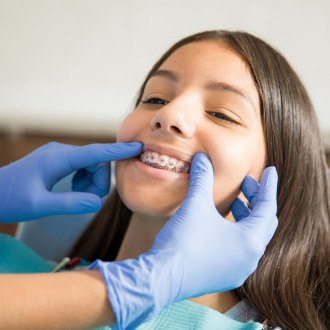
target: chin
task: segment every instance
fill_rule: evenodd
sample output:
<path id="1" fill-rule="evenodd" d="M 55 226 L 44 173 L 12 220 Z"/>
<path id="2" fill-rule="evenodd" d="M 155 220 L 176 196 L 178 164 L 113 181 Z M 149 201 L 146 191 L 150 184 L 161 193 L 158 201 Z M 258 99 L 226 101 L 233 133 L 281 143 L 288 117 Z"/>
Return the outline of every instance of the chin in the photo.
<path id="1" fill-rule="evenodd" d="M 155 176 L 151 176 L 142 172 L 134 165 L 134 161 L 126 160 L 125 161 L 116 162 L 116 184 L 119 195 L 127 207 L 134 213 L 143 215 L 146 217 L 168 218 L 172 216 L 181 204 L 187 193 L 188 189 L 188 180 L 180 180 L 164 178 Z"/>
<path id="2" fill-rule="evenodd" d="M 133 213 L 143 215 L 144 217 L 153 218 L 167 219 L 171 217 L 176 211 L 180 206 L 183 200 L 184 196 L 181 198 L 177 195 L 170 199 L 166 198 L 161 194 L 161 190 L 151 190 L 147 191 L 138 187 L 129 188 L 121 185 L 117 185 L 118 194 L 124 203 Z"/>

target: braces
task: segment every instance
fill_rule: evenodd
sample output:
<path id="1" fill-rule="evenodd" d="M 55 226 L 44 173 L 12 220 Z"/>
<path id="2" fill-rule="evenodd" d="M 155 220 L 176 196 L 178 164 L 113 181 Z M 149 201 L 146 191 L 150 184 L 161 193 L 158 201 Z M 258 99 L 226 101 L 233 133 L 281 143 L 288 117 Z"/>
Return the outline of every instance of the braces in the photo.
<path id="1" fill-rule="evenodd" d="M 189 168 L 182 163 L 173 163 L 173 160 L 167 156 L 163 155 L 161 155 L 157 157 L 151 153 L 150 153 L 146 155 L 144 151 L 139 157 L 142 162 L 153 167 L 168 170 L 177 173 L 190 173 Z M 158 161 L 163 157 L 164 162 L 164 156 L 169 158 L 167 162 L 167 164 L 161 165 Z"/>

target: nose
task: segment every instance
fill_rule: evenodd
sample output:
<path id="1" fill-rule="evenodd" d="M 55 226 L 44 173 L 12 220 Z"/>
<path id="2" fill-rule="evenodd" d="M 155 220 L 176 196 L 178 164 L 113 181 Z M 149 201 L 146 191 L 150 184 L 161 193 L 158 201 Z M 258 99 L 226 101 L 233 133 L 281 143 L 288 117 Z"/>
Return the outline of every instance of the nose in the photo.
<path id="1" fill-rule="evenodd" d="M 173 100 L 172 101 L 157 111 L 151 121 L 151 126 L 152 130 L 157 131 L 163 134 L 177 135 L 183 138 L 190 138 L 194 135 L 196 128 L 196 114 L 194 113 L 193 106 L 183 102 L 177 102 Z"/>

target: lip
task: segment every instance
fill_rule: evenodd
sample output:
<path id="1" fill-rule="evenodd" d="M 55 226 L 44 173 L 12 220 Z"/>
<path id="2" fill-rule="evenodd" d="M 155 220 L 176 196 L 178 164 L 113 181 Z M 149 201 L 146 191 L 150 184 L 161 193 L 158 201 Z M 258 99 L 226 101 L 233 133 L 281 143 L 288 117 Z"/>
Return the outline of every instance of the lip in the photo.
<path id="1" fill-rule="evenodd" d="M 160 145 L 151 143 L 144 143 L 144 150 L 142 151 L 153 151 L 158 153 L 159 154 L 166 155 L 170 157 L 172 157 L 185 162 L 191 164 L 192 159 L 193 155 L 175 149 Z"/>

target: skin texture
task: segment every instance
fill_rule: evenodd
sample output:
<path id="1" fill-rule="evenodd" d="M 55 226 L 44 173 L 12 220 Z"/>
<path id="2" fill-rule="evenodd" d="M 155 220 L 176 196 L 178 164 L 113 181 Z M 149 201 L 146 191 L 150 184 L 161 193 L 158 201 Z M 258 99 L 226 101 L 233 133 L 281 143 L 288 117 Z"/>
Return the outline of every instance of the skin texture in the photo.
<path id="1" fill-rule="evenodd" d="M 108 300 L 106 288 L 101 275 L 98 271 L 90 271 L 35 274 L 4 274 L 0 275 L 0 289 L 1 293 L 0 300 L 1 311 L 0 320 L 0 329 L 23 329 L 27 330 L 50 329 L 88 329 L 114 323 L 115 319 Z"/>
<path id="2" fill-rule="evenodd" d="M 172 71 L 172 77 L 168 74 L 151 78 L 146 87 L 142 100 L 154 99 L 148 103 L 140 103 L 121 125 L 118 134 L 118 141 L 139 141 L 175 150 L 185 160 L 191 159 L 195 153 L 201 151 L 209 156 L 213 165 L 215 177 L 214 200 L 221 215 L 227 215 L 230 204 L 239 192 L 239 187 L 245 175 L 250 175 L 258 179 L 264 167 L 265 155 L 265 146 L 259 107 L 258 94 L 248 70 L 239 56 L 222 43 L 202 41 L 185 45 L 172 54 L 160 69 Z M 84 329 L 114 323 L 114 317 L 107 297 L 106 288 L 99 272 L 95 270 L 75 273 L 24 275 L 0 275 L 0 286 L 2 297 L 1 329 Z M 132 220 L 118 255 L 118 260 L 134 257 L 148 250 L 161 227 L 179 206 L 186 194 L 188 188 L 189 176 L 173 174 L 159 170 L 149 171 L 137 166 L 136 160 L 117 161 L 116 177 L 118 189 L 122 199 L 133 212 Z M 222 312 L 234 305 L 236 301 L 229 291 L 192 299 L 194 301 Z M 204 88 L 211 81 L 217 81 L 231 85 L 243 92 L 249 100 L 227 89 L 211 88 Z M 225 115 L 238 123 L 237 125 L 223 118 L 216 118 L 216 113 Z M 173 71 L 177 80 L 173 81 Z M 30 296 L 37 298 L 31 301 Z"/>
<path id="3" fill-rule="evenodd" d="M 221 215 L 230 218 L 229 208 L 232 202 L 240 192 L 240 185 L 246 174 L 258 180 L 265 166 L 266 152 L 265 141 L 261 119 L 258 93 L 248 69 L 241 57 L 222 42 L 201 41 L 188 44 L 176 50 L 160 67 L 157 74 L 150 78 L 143 93 L 142 100 L 133 112 L 128 115 L 118 130 L 117 141 L 142 141 L 147 149 L 167 148 L 165 154 L 176 153 L 177 157 L 190 161 L 195 153 L 204 152 L 209 156 L 214 170 L 214 202 Z M 117 260 L 134 257 L 145 251 L 150 247 L 155 236 L 161 227 L 180 205 L 187 192 L 189 181 L 189 175 L 177 174 L 162 170 L 149 170 L 135 159 L 117 161 L 116 170 L 117 189 L 124 203 L 133 211 L 132 220 L 120 250 Z M 200 297 L 196 301 L 222 311 L 234 304 L 233 297 L 228 293 Z"/>
<path id="4" fill-rule="evenodd" d="M 212 41 L 204 41 L 189 44 L 177 49 L 159 69 L 175 72 L 178 78 L 177 83 L 166 77 L 155 76 L 150 79 L 143 94 L 142 101 L 134 111 L 130 113 L 120 126 L 117 137 L 117 141 L 140 141 L 144 143 L 153 143 L 180 151 L 183 157 L 192 158 L 196 152 L 204 152 L 209 156 L 214 168 L 215 178 L 214 201 L 221 214 L 226 215 L 232 202 L 239 192 L 240 184 L 246 174 L 258 179 L 264 167 L 266 150 L 260 115 L 258 94 L 246 65 L 238 55 L 224 44 Z M 117 171 L 116 176 L 119 192 L 124 201 L 133 211 L 146 215 L 167 218 L 172 215 L 185 196 L 188 186 L 188 178 L 179 180 L 175 174 L 163 180 L 142 171 L 135 166 L 134 160 L 117 161 Z M 228 90 L 205 89 L 205 84 L 212 81 L 221 82 L 231 85 L 240 90 L 251 100 L 252 105 L 243 97 Z M 214 112 L 226 115 L 232 120 L 236 121 L 238 125 L 223 119 L 215 118 Z M 159 99 L 157 104 L 142 104 L 149 98 Z"/>

